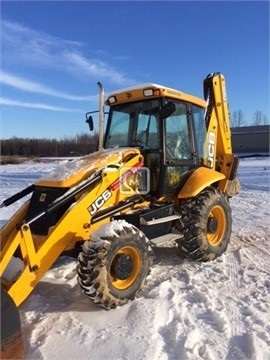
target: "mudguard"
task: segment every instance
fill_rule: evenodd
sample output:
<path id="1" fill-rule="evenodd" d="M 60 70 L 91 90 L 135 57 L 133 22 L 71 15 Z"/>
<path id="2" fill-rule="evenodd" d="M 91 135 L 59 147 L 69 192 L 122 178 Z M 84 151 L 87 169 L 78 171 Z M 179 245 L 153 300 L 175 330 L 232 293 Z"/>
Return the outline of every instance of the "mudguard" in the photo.
<path id="1" fill-rule="evenodd" d="M 195 169 L 191 175 L 189 177 L 183 186 L 178 195 L 178 198 L 182 198 L 184 199 L 196 196 L 205 188 L 210 185 L 221 180 L 225 179 L 225 175 L 212 169 L 205 167 L 200 167 L 196 169 Z"/>
<path id="2" fill-rule="evenodd" d="M 1 285 L 1 359 L 24 359 L 24 347 L 19 312 L 13 300 Z"/>

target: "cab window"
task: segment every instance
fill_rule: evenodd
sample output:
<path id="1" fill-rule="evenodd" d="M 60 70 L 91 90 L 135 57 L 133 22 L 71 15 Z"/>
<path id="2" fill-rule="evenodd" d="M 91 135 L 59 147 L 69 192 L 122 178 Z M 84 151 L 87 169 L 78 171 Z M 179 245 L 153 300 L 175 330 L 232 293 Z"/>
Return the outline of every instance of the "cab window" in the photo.
<path id="1" fill-rule="evenodd" d="M 195 137 L 195 141 L 197 145 L 197 150 L 198 156 L 202 164 L 204 157 L 204 144 L 206 136 L 206 129 L 204 121 L 204 109 L 193 105 L 192 110 L 194 123 Z"/>
<path id="2" fill-rule="evenodd" d="M 176 109 L 173 114 L 169 117 L 165 119 L 165 145 L 166 161 L 179 161 L 185 159 L 191 159 L 190 138 L 188 129 L 187 108 L 185 103 L 175 103 Z"/>

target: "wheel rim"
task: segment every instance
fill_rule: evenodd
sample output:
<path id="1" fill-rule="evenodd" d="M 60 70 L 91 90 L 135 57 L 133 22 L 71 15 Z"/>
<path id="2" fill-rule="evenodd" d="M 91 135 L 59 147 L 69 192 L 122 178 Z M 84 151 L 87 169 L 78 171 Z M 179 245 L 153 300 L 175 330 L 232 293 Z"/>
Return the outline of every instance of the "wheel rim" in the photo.
<path id="1" fill-rule="evenodd" d="M 213 207 L 210 213 L 209 212 L 207 227 L 207 239 L 211 246 L 217 246 L 222 242 L 226 229 L 226 215 L 224 209 L 220 206 L 216 206 L 214 207 Z"/>
<path id="2" fill-rule="evenodd" d="M 137 249 L 133 247 L 127 246 L 120 249 L 115 255 L 112 261 L 110 269 L 110 279 L 112 284 L 115 288 L 119 290 L 123 290 L 128 288 L 133 285 L 137 278 L 141 270 L 141 258 L 139 253 Z"/>

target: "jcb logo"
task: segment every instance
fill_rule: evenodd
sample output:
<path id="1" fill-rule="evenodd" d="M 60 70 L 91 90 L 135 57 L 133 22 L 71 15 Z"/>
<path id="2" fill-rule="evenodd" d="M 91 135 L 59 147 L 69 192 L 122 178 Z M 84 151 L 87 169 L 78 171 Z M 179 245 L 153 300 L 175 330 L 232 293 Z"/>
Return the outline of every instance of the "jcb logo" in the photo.
<path id="1" fill-rule="evenodd" d="M 90 215 L 94 215 L 106 202 L 112 195 L 112 194 L 107 188 L 90 206 L 88 209 L 88 210 L 90 213 Z"/>
<path id="2" fill-rule="evenodd" d="M 215 167 L 214 166 L 215 147 L 215 133 L 211 131 L 209 132 L 208 149 L 208 166 L 211 168 Z"/>

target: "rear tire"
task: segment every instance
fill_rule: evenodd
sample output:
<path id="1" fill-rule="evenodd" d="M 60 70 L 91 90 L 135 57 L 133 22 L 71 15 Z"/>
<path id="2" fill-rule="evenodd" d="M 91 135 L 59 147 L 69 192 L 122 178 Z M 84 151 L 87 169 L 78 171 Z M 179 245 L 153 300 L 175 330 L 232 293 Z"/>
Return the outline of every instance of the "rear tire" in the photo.
<path id="1" fill-rule="evenodd" d="M 213 187 L 208 187 L 201 192 L 197 197 L 183 201 L 180 206 L 180 212 L 182 216 L 181 223 L 183 238 L 178 242 L 180 250 L 187 257 L 193 260 L 206 262 L 215 259 L 223 254 L 226 250 L 229 243 L 232 229 L 232 222 L 231 209 L 228 200 L 221 191 Z"/>
<path id="2" fill-rule="evenodd" d="M 91 241 L 84 242 L 83 249 L 78 258 L 79 264 L 77 268 L 78 276 L 78 282 L 85 293 L 94 303 L 107 309 L 115 308 L 124 304 L 131 300 L 133 300 L 141 289 L 150 271 L 152 260 L 152 251 L 149 240 L 146 237 L 139 229 L 123 220 L 120 220 L 104 225 L 98 230 L 98 234 L 104 234 L 97 236 L 93 234 Z"/>

